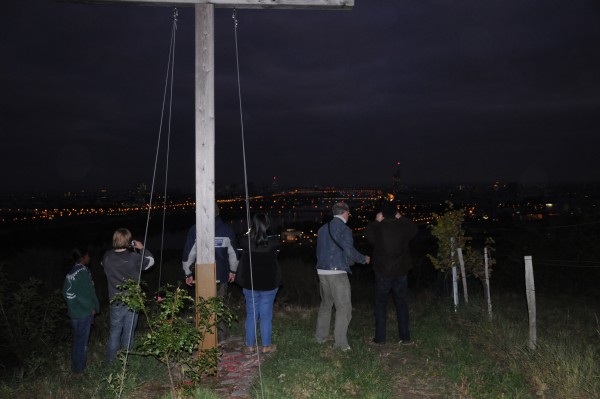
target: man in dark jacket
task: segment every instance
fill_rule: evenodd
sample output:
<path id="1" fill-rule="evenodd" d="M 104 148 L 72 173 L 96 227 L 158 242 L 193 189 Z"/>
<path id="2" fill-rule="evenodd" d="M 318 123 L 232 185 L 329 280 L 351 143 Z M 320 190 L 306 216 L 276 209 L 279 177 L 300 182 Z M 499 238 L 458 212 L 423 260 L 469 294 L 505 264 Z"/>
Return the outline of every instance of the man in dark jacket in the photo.
<path id="1" fill-rule="evenodd" d="M 221 219 L 218 206 L 215 203 L 215 251 L 216 273 L 217 297 L 225 298 L 227 295 L 228 282 L 233 282 L 238 265 L 238 261 L 236 252 L 237 246 L 235 233 L 232 228 Z M 190 286 L 194 283 L 193 268 L 196 262 L 197 255 L 196 224 L 189 229 L 183 252 L 182 266 L 185 276 L 186 285 Z M 219 341 L 227 340 L 227 327 L 225 323 L 221 322 L 218 326 L 219 336 Z"/>
<path id="2" fill-rule="evenodd" d="M 418 228 L 411 220 L 400 215 L 395 205 L 391 203 L 385 203 L 373 222 L 369 223 L 365 232 L 366 239 L 374 246 L 373 257 L 373 268 L 375 272 L 376 285 L 375 294 L 375 336 L 372 341 L 377 344 L 384 344 L 386 339 L 387 304 L 390 290 L 392 293 L 396 309 L 399 336 L 401 344 L 411 344 L 411 340 L 408 325 L 407 284 L 407 275 L 411 265 L 409 245 L 410 240 L 417 234 Z"/>

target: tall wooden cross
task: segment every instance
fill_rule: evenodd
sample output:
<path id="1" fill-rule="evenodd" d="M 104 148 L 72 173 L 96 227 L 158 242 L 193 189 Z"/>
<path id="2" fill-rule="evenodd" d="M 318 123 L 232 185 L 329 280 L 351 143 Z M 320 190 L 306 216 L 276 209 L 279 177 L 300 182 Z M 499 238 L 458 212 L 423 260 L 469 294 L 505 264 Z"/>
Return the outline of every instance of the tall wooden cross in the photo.
<path id="1" fill-rule="evenodd" d="M 214 161 L 215 136 L 214 85 L 214 7 L 235 8 L 252 8 L 256 9 L 267 8 L 294 9 L 344 9 L 351 10 L 354 5 L 354 0 L 65 0 L 83 3 L 122 3 L 136 3 L 142 5 L 195 6 L 195 180 L 197 251 L 196 268 L 196 298 L 207 298 L 216 296 L 216 274 L 214 240 L 215 234 L 215 194 Z M 217 332 L 213 330 L 211 334 L 207 334 L 203 342 L 203 348 L 213 348 L 217 346 Z"/>

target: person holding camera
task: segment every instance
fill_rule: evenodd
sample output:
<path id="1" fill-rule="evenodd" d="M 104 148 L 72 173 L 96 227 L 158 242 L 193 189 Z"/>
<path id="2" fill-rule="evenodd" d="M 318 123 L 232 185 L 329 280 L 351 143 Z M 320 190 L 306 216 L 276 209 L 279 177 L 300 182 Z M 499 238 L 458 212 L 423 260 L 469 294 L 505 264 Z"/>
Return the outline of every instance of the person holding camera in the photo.
<path id="1" fill-rule="evenodd" d="M 138 315 L 126 305 L 120 302 L 112 302 L 118 291 L 118 285 L 129 279 L 138 281 L 142 271 L 147 270 L 154 265 L 154 259 L 152 253 L 146 249 L 140 241 L 132 241 L 132 233 L 127 228 L 119 228 L 113 235 L 112 249 L 105 253 L 102 263 L 107 278 L 110 307 L 110 328 L 108 342 L 108 364 L 113 362 L 119 349 L 129 349 L 133 347 L 133 336 L 137 323 Z"/>

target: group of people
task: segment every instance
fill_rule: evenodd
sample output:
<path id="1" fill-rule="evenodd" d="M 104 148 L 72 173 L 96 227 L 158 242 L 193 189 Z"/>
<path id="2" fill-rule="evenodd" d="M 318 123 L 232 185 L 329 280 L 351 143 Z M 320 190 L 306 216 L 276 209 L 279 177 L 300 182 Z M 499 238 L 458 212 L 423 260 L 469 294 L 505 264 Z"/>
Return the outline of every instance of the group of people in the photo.
<path id="1" fill-rule="evenodd" d="M 354 246 L 351 228 L 346 225 L 351 215 L 348 204 L 340 201 L 332 207 L 333 219 L 319 228 L 316 253 L 321 300 L 316 323 L 315 340 L 321 344 L 329 341 L 332 314 L 335 307 L 335 318 L 333 336 L 333 347 L 345 351 L 352 350 L 346 337 L 352 314 L 351 291 L 349 277 L 352 263 L 372 264 L 375 274 L 375 334 L 373 344 L 382 344 L 386 342 L 387 305 L 390 291 L 395 304 L 400 344 L 412 344 L 408 326 L 407 275 L 411 267 L 409 242 L 417 234 L 417 227 L 411 220 L 401 215 L 396 206 L 386 202 L 365 230 L 365 237 L 373 247 L 372 257 L 360 253 Z M 220 218 L 218 206 L 215 206 L 215 253 L 217 296 L 226 297 L 228 284 L 234 282 L 241 287 L 246 301 L 245 351 L 268 353 L 275 351 L 277 346 L 272 342 L 272 326 L 273 304 L 282 281 L 282 273 L 277 259 L 280 245 L 279 239 L 269 234 L 270 223 L 268 215 L 261 213 L 254 215 L 249 232 L 238 243 L 243 252 L 240 258 L 237 253 L 238 244 L 233 229 Z M 112 249 L 105 253 L 102 263 L 107 279 L 110 304 L 110 329 L 108 343 L 108 364 L 114 360 L 119 349 L 132 348 L 137 314 L 122 303 L 112 301 L 118 291 L 117 286 L 127 279 L 139 279 L 141 271 L 149 269 L 154 263 L 153 255 L 138 241 L 133 241 L 130 231 L 123 228 L 114 232 Z M 74 249 L 73 258 L 75 264 L 65 279 L 63 290 L 68 306 L 73 333 L 72 354 L 72 371 L 79 374 L 85 370 L 88 339 L 95 315 L 101 311 L 89 269 L 90 256 L 88 252 Z M 196 226 L 189 230 L 184 248 L 182 265 L 186 284 L 191 286 L 195 283 L 193 269 L 197 257 Z M 227 339 L 227 326 L 219 322 L 218 335 L 220 341 Z M 262 346 L 258 345 L 258 328 Z"/>
<path id="2" fill-rule="evenodd" d="M 215 204 L 215 252 L 217 296 L 225 297 L 227 293 L 227 284 L 234 282 L 241 287 L 246 301 L 245 344 L 245 351 L 251 353 L 258 349 L 256 342 L 256 326 L 260 324 L 260 333 L 263 353 L 273 352 L 277 347 L 271 343 L 272 310 L 275 297 L 281 284 L 281 272 L 277 259 L 280 243 L 278 238 L 269 234 L 270 222 L 268 215 L 260 212 L 253 217 L 251 228 L 246 236 L 240 241 L 239 246 L 243 251 L 239 262 L 236 255 L 237 243 L 235 234 L 231 226 L 223 222 L 219 214 L 219 208 Z M 193 272 L 191 266 L 195 264 L 197 257 L 196 226 L 192 226 L 189 231 L 184 249 L 182 266 L 184 271 L 186 284 L 190 285 L 194 284 Z M 227 326 L 223 323 L 218 323 L 218 337 L 222 341 L 228 338 Z"/>
<path id="3" fill-rule="evenodd" d="M 132 233 L 127 228 L 120 228 L 114 232 L 112 240 L 112 249 L 107 251 L 104 255 L 102 263 L 108 284 L 108 293 L 110 304 L 109 324 L 108 353 L 107 359 L 109 364 L 115 360 L 119 349 L 132 348 L 134 339 L 134 332 L 137 324 L 138 314 L 130 309 L 126 304 L 113 300 L 118 291 L 118 286 L 128 279 L 138 280 L 142 270 L 147 270 L 153 266 L 154 260 L 152 253 L 139 241 L 132 240 Z M 67 303 L 68 313 L 71 320 L 73 338 L 71 350 L 71 368 L 74 373 L 79 374 L 85 371 L 87 359 L 87 348 L 91 327 L 94 323 L 95 315 L 100 312 L 100 307 L 89 266 L 91 258 L 89 251 L 77 248 L 72 251 L 72 258 L 75 263 L 73 267 L 66 276 L 63 286 L 63 295 Z"/>
<path id="4" fill-rule="evenodd" d="M 417 233 L 418 229 L 415 223 L 401 214 L 393 203 L 385 203 L 376 215 L 375 220 L 369 223 L 365 231 L 365 237 L 373 247 L 372 257 L 360 253 L 354 246 L 351 228 L 346 225 L 351 215 L 349 207 L 345 202 L 339 202 L 332 206 L 333 219 L 319 228 L 317 243 L 317 270 L 320 286 L 321 302 L 318 313 L 315 334 L 316 341 L 321 344 L 327 342 L 329 338 L 332 310 L 335 306 L 334 347 L 344 351 L 351 350 L 347 337 L 347 331 L 352 315 L 351 290 L 348 276 L 351 272 L 350 266 L 354 263 L 368 264 L 372 263 L 375 274 L 375 337 L 371 340 L 375 344 L 384 344 L 386 340 L 387 306 L 390 291 L 395 303 L 400 343 L 407 345 L 412 343 L 408 326 L 407 275 L 411 265 L 409 243 Z"/>

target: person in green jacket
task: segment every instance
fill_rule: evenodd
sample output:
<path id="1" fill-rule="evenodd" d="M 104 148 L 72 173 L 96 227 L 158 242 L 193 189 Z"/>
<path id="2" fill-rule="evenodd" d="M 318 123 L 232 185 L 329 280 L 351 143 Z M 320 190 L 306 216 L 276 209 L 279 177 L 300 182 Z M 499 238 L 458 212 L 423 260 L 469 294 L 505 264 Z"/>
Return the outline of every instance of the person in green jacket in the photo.
<path id="1" fill-rule="evenodd" d="M 68 306 L 68 313 L 71 320 L 73 339 L 71 354 L 71 361 L 72 371 L 77 374 L 84 373 L 86 366 L 88 341 L 95 314 L 99 313 L 100 308 L 94 285 L 90 271 L 88 267 L 91 259 L 88 251 L 82 251 L 78 249 L 73 249 L 72 254 L 72 258 L 75 264 L 66 276 L 63 287 L 63 294 Z"/>

